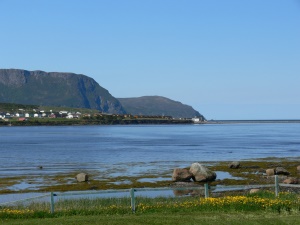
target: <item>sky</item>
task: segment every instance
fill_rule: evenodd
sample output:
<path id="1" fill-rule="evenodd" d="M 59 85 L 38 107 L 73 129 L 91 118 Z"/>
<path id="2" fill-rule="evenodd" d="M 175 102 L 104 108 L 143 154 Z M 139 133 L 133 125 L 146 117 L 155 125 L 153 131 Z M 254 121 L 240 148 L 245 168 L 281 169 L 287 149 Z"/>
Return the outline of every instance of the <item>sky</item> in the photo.
<path id="1" fill-rule="evenodd" d="M 71 72 L 90 76 L 115 97 L 163 96 L 191 106 L 209 119 L 300 119 L 300 0 L 253 0 L 249 1 L 233 0 L 192 0 L 186 1 L 176 0 L 27 0 L 0 0 L 0 68 L 11 68 L 31 70 L 42 70 L 48 72 Z"/>

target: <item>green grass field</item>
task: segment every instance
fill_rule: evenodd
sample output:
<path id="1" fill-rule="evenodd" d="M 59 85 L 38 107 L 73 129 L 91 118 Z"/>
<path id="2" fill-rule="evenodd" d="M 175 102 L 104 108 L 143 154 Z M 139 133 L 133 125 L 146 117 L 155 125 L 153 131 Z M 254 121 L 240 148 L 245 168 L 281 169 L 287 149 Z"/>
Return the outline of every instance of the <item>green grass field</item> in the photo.
<path id="1" fill-rule="evenodd" d="M 284 224 L 300 224 L 300 198 L 299 194 L 283 192 L 276 198 L 273 192 L 266 191 L 262 191 L 254 194 L 225 196 L 216 198 L 185 197 L 181 198 L 170 197 L 146 198 L 142 197 L 137 199 L 136 210 L 135 214 L 131 211 L 130 202 L 130 198 L 125 198 L 89 199 L 85 198 L 79 199 L 65 199 L 57 201 L 55 205 L 55 214 L 50 213 L 50 204 L 34 202 L 30 204 L 20 205 L 0 208 L 0 224 L 28 224 L 32 225 L 39 224 L 44 225 L 63 224 L 127 224 L 173 224 L 215 224 L 219 225 L 224 224 L 261 224 L 265 225 Z"/>
<path id="2" fill-rule="evenodd" d="M 125 215 L 108 215 L 86 216 L 68 216 L 56 218 L 34 219 L 6 219 L 0 220 L 0 224 L 15 225 L 19 224 L 30 225 L 94 225 L 99 224 L 120 225 L 124 224 L 133 225 L 151 225 L 155 224 L 160 225 L 191 225 L 195 224 L 208 225 L 242 225 L 282 225 L 287 224 L 292 225 L 296 225 L 300 224 L 300 215 L 279 214 L 275 213 L 255 212 L 224 213 L 214 212 L 196 212 L 188 213 L 157 213 L 147 214 Z"/>

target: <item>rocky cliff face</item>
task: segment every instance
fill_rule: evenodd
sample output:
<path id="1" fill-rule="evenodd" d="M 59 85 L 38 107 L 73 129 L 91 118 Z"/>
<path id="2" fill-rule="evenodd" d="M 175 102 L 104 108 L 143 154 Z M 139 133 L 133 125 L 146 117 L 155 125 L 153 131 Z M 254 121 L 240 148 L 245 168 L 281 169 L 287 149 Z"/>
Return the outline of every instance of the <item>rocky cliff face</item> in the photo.
<path id="1" fill-rule="evenodd" d="M 119 101 L 110 94 L 107 90 L 102 87 L 93 79 L 84 75 L 82 75 L 71 73 L 64 73 L 52 72 L 48 73 L 43 71 L 31 71 L 16 69 L 0 69 L 0 102 L 9 103 L 32 104 L 36 105 L 59 106 L 63 106 L 81 108 L 89 108 L 96 109 L 103 112 L 110 113 L 122 114 L 126 113 Z"/>

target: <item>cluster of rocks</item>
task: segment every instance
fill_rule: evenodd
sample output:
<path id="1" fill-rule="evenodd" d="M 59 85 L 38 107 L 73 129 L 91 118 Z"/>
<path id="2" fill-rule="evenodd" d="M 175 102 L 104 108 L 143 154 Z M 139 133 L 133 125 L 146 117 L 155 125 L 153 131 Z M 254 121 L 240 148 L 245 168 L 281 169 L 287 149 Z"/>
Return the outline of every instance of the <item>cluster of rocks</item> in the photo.
<path id="1" fill-rule="evenodd" d="M 290 175 L 290 174 L 287 170 L 282 167 L 275 167 L 277 168 L 268 169 L 266 170 L 266 174 L 267 176 L 280 175 Z"/>
<path id="2" fill-rule="evenodd" d="M 189 169 L 185 168 L 175 168 L 172 175 L 172 181 L 181 182 L 188 182 L 192 180 L 198 182 L 202 182 L 213 181 L 215 180 L 217 176 L 216 173 L 210 170 L 206 167 L 202 165 L 199 163 L 192 163 Z"/>
<path id="3" fill-rule="evenodd" d="M 266 170 L 266 174 L 267 176 L 282 175 L 288 176 L 290 175 L 290 171 L 289 173 L 285 168 L 281 167 L 277 167 L 275 168 L 271 168 Z M 282 183 L 289 184 L 298 184 L 299 182 L 298 178 L 292 177 L 288 177 L 282 181 L 284 182 Z M 298 166 L 297 169 L 298 173 L 300 173 L 300 166 Z"/>

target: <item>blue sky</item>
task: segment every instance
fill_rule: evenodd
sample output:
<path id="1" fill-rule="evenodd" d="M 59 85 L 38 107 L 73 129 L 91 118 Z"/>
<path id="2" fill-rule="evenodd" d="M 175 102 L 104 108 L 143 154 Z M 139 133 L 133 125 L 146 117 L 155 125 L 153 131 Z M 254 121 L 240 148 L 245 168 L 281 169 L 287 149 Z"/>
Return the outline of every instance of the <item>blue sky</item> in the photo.
<path id="1" fill-rule="evenodd" d="M 300 0 L 253 0 L 249 1 L 233 0 L 191 0 L 187 1 L 177 0 L 116 0 L 112 1 L 92 0 L 83 1 L 79 0 L 0 0 L 0 68 L 15 68 L 31 70 L 43 70 L 49 72 L 72 72 L 92 77 L 115 97 L 136 97 L 150 95 L 160 95 L 190 105 L 201 113 L 208 119 L 300 119 Z"/>

